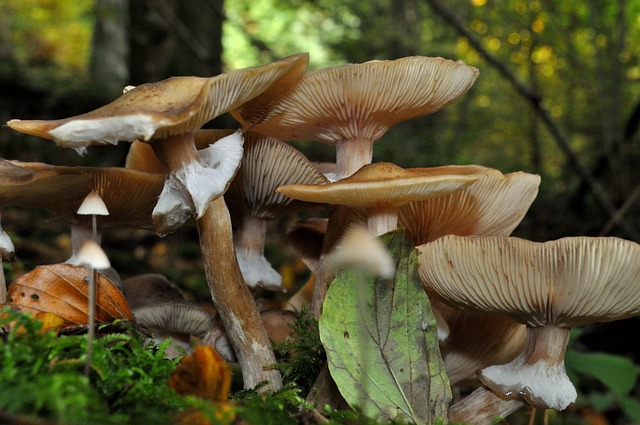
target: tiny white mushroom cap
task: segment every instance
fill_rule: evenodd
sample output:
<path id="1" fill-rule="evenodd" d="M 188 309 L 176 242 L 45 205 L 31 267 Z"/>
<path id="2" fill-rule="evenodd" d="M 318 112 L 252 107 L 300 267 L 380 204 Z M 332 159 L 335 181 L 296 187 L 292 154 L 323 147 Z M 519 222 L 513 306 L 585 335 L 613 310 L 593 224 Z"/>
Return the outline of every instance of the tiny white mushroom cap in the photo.
<path id="1" fill-rule="evenodd" d="M 87 240 L 82 246 L 79 251 L 76 258 L 77 264 L 84 265 L 96 270 L 101 270 L 110 268 L 110 263 L 106 254 L 98 244 L 92 240 Z"/>
<path id="2" fill-rule="evenodd" d="M 108 209 L 104 202 L 98 193 L 93 189 L 84 199 L 77 211 L 77 214 L 82 215 L 109 215 Z"/>

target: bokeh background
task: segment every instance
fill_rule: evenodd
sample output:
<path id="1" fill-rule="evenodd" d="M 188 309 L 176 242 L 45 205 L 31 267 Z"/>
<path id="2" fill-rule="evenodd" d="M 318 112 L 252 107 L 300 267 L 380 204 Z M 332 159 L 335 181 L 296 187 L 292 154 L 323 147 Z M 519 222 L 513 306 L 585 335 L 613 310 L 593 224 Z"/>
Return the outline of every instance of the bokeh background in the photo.
<path id="1" fill-rule="evenodd" d="M 497 168 L 506 173 L 521 170 L 542 175 L 540 193 L 515 235 L 541 241 L 568 236 L 616 236 L 640 242 L 640 2 L 485 0 L 130 0 L 0 0 L 0 122 L 15 118 L 54 119 L 88 111 L 117 97 L 124 86 L 160 80 L 175 75 L 211 76 L 231 69 L 260 65 L 297 52 L 310 52 L 310 70 L 345 63 L 416 55 L 437 56 L 460 60 L 480 69 L 480 77 L 469 92 L 445 111 L 398 125 L 375 144 L 373 161 L 389 161 L 405 167 L 476 163 Z M 195 230 L 188 229 L 162 239 L 147 231 L 126 229 L 104 235 L 104 244 L 114 264 L 124 277 L 148 271 L 160 271 L 198 297 L 207 298 Z M 69 256 L 68 225 L 53 218 L 46 212 L 7 207 L 2 210 L 2 224 L 16 244 L 16 261 L 4 264 L 9 282 L 38 264 L 62 261 Z M 0 157 L 62 165 L 123 166 L 128 145 L 90 148 L 86 156 L 56 147 L 53 143 L 18 134 L 4 126 L 0 131 Z M 636 318 L 614 324 L 586 328 L 574 346 L 615 353 L 639 364 L 640 355 L 631 342 L 639 338 L 640 320 Z M 272 225 L 265 255 L 282 270 L 290 286 L 305 280 L 305 273 L 288 247 L 283 234 L 295 218 L 287 216 Z M 630 421 L 613 401 L 597 409 L 593 418 L 582 410 L 580 421 Z M 315 161 L 333 161 L 333 148 L 303 141 L 294 144 Z M 237 127 L 232 118 L 223 115 L 208 127 Z M 639 398 L 637 381 L 632 397 Z"/>

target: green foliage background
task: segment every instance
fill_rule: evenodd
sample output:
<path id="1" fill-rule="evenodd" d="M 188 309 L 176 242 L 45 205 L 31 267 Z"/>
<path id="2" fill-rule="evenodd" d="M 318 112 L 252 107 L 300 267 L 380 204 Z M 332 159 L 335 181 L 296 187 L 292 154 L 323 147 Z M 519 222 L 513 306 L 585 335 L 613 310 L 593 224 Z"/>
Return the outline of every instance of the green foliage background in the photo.
<path id="1" fill-rule="evenodd" d="M 515 235 L 541 241 L 571 235 L 615 235 L 639 241 L 635 228 L 640 229 L 640 147 L 638 130 L 640 116 L 640 2 L 526 1 L 449 0 L 445 5 L 471 34 L 465 38 L 434 9 L 434 0 L 228 0 L 224 5 L 222 69 L 259 65 L 296 52 L 310 51 L 310 70 L 337 64 L 414 55 L 440 56 L 461 60 L 480 69 L 480 76 L 473 88 L 454 105 L 436 114 L 398 125 L 376 143 L 373 160 L 393 162 L 405 167 L 476 163 L 498 168 L 504 172 L 522 170 L 542 175 L 541 192 Z M 15 118 L 57 118 L 86 111 L 112 99 L 92 92 L 90 65 L 95 0 L 0 0 L 0 122 Z M 148 232 L 117 231 L 105 236 L 105 244 L 116 266 L 132 274 L 159 270 L 181 285 L 206 296 L 194 233 L 187 232 L 159 241 Z M 11 278 L 40 263 L 61 261 L 68 257 L 68 243 L 58 235 L 66 233 L 66 226 L 50 218 L 46 213 L 4 208 L 2 222 L 18 247 L 18 262 L 5 266 Z M 91 151 L 83 158 L 35 138 L 18 135 L 6 128 L 0 129 L 0 157 L 70 165 L 123 165 L 127 145 Z M 634 232 L 613 223 L 573 164 L 559 146 L 557 131 L 587 171 L 603 187 L 606 198 Z M 279 244 L 290 217 L 275 224 L 266 253 L 281 264 L 291 260 L 292 254 Z M 617 353 L 638 364 L 640 354 L 629 347 L 618 347 L 616 332 L 602 332 L 593 347 L 604 352 L 615 345 Z M 314 161 L 332 161 L 333 148 L 308 142 L 295 143 Z M 625 402 L 629 411 L 638 411 L 635 403 L 619 400 L 638 399 L 638 380 L 623 398 L 603 400 L 603 407 Z M 499 62 L 531 94 L 527 98 L 485 55 Z M 625 329 L 637 330 L 638 318 L 626 322 Z M 235 125 L 229 118 L 215 125 Z M 480 53 L 469 37 L 475 39 L 485 54 Z M 552 126 L 541 118 L 547 112 Z M 599 330 L 587 329 L 586 336 Z M 139 17 L 131 16 L 133 26 Z"/>

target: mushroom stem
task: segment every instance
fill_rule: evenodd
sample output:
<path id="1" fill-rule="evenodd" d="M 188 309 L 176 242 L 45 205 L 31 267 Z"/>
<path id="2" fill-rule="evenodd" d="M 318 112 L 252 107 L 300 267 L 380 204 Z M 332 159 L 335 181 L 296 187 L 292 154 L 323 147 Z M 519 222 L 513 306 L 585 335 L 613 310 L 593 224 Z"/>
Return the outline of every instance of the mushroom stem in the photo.
<path id="1" fill-rule="evenodd" d="M 249 215 L 243 215 L 239 224 L 235 230 L 234 235 L 234 244 L 239 265 L 243 276 L 247 285 L 252 288 L 261 287 L 272 290 L 282 290 L 282 279 L 279 273 L 275 270 L 264 256 L 264 246 L 266 238 L 267 224 L 267 220 L 257 217 Z"/>
<path id="2" fill-rule="evenodd" d="M 95 325 L 96 303 L 96 271 L 92 266 L 87 267 L 88 273 L 88 298 L 89 302 L 88 315 L 88 326 L 87 341 L 86 358 L 84 368 L 84 375 L 89 378 L 92 356 L 92 346 L 95 335 Z"/>
<path id="3" fill-rule="evenodd" d="M 345 206 L 338 205 L 331 213 L 327 226 L 327 230 L 323 239 L 322 249 L 322 253 L 318 261 L 318 266 L 315 272 L 315 282 L 310 309 L 311 313 L 317 321 L 320 317 L 323 303 L 327 293 L 328 285 L 334 276 L 327 270 L 326 257 L 335 247 L 347 228 L 350 220 L 352 219 L 353 209 Z"/>
<path id="4" fill-rule="evenodd" d="M 373 141 L 360 138 L 354 138 L 350 139 L 346 139 L 336 143 L 336 179 L 339 180 L 347 177 L 353 174 L 363 166 L 372 162 L 373 146 Z"/>
<path id="5" fill-rule="evenodd" d="M 265 380 L 269 382 L 262 389 L 280 389 L 282 385 L 280 373 L 275 370 L 265 370 L 266 366 L 272 365 L 276 362 L 270 342 L 262 322 L 256 305 L 245 283 L 239 268 L 234 251 L 230 217 L 223 196 L 211 201 L 204 214 L 198 221 L 201 248 L 204 255 L 205 271 L 213 300 L 238 359 L 242 370 L 245 388 L 253 388 Z"/>
<path id="6" fill-rule="evenodd" d="M 576 400 L 577 394 L 576 390 L 566 374 L 564 364 L 564 357 L 570 334 L 570 329 L 551 325 L 547 325 L 539 327 L 527 327 L 527 346 L 524 352 L 507 364 L 487 367 L 478 372 L 478 377 L 484 385 L 490 388 L 501 397 L 521 400 L 536 408 L 543 410 L 550 408 L 557 410 L 564 410 L 568 405 Z"/>
<path id="7" fill-rule="evenodd" d="M 461 401 L 452 406 L 449 410 L 448 415 L 448 419 L 450 423 L 463 423 L 467 425 L 485 425 L 495 423 L 495 419 L 499 417 L 504 418 L 524 405 L 521 401 L 511 399 L 507 400 L 501 398 L 488 389 L 482 387 L 477 389 Z"/>
<path id="8" fill-rule="evenodd" d="M 12 258 L 15 250 L 12 242 L 10 237 L 2 228 L 0 223 L 0 304 L 4 304 L 6 302 L 7 294 L 7 288 L 6 281 L 4 273 L 3 265 L 3 261 L 7 258 Z M 0 220 L 1 218 L 1 205 L 0 207 Z"/>
<path id="9" fill-rule="evenodd" d="M 393 230 L 397 229 L 398 217 L 398 208 L 391 206 L 383 206 L 379 207 L 371 207 L 367 209 L 367 221 L 369 233 L 373 236 L 376 237 Z"/>
<path id="10" fill-rule="evenodd" d="M 201 248 L 206 276 L 212 299 L 239 360 L 243 376 L 245 388 L 253 388 L 265 381 L 269 381 L 261 390 L 278 389 L 282 386 L 281 375 L 275 370 L 265 370 L 265 367 L 276 363 L 275 356 L 255 303 L 245 283 L 239 268 L 234 249 L 231 221 L 225 200 L 221 196 L 210 201 L 197 222 Z M 187 164 L 200 162 L 200 156 L 193 142 L 193 134 L 183 134 L 156 141 L 153 145 L 154 150 L 167 175 L 181 169 Z"/>

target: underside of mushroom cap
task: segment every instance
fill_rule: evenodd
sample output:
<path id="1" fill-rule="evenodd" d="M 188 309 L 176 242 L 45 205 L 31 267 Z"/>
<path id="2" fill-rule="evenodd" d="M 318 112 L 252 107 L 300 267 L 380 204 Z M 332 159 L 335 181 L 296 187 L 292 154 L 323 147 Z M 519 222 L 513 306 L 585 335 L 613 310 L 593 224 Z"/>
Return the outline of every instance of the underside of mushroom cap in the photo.
<path id="1" fill-rule="evenodd" d="M 403 121 L 435 112 L 451 104 L 471 87 L 478 75 L 478 70 L 463 63 L 439 58 L 413 56 L 390 61 L 372 61 L 320 69 L 306 74 L 299 80 L 294 89 L 286 93 L 258 125 L 254 126 L 252 130 L 284 140 L 311 140 L 332 144 L 348 139 L 377 140 L 391 127 Z"/>
<path id="2" fill-rule="evenodd" d="M 290 184 L 327 184 L 328 180 L 301 152 L 290 145 L 273 138 L 252 132 L 245 132 L 245 140 L 243 161 L 230 186 L 225 198 L 231 211 L 266 219 L 273 219 L 282 213 L 296 208 L 296 202 L 291 198 L 275 191 L 280 186 Z"/>
<path id="3" fill-rule="evenodd" d="M 486 171 L 475 183 L 462 190 L 447 196 L 412 202 L 400 207 L 398 216 L 399 226 L 405 227 L 414 244 L 418 245 L 430 242 L 442 236 L 453 234 L 461 236 L 508 236 L 519 224 L 537 195 L 541 176 L 522 172 L 503 174 L 498 170 L 482 167 Z"/>
<path id="4" fill-rule="evenodd" d="M 306 54 L 292 56 L 260 67 L 236 70 L 210 78 L 194 77 L 174 77 L 154 83 L 143 84 L 127 91 L 111 103 L 93 111 L 77 116 L 59 120 L 48 121 L 38 120 L 11 120 L 7 124 L 12 128 L 20 132 L 54 140 L 59 146 L 83 150 L 86 146 L 96 144 L 113 144 L 123 141 L 143 140 L 148 141 L 153 138 L 163 138 L 173 135 L 196 130 L 211 119 L 239 106 L 262 93 L 281 77 L 285 76 L 292 70 L 299 74 L 299 63 L 309 61 Z"/>
<path id="5" fill-rule="evenodd" d="M 460 308 L 508 315 L 517 321 L 532 326 L 552 325 L 564 327 L 573 327 L 591 323 L 623 319 L 640 314 L 640 281 L 636 278 L 640 273 L 640 244 L 613 237 L 590 238 L 586 237 L 572 237 L 541 243 L 510 237 L 464 237 L 451 235 L 419 246 L 419 275 L 427 291 L 436 295 L 444 301 Z"/>

